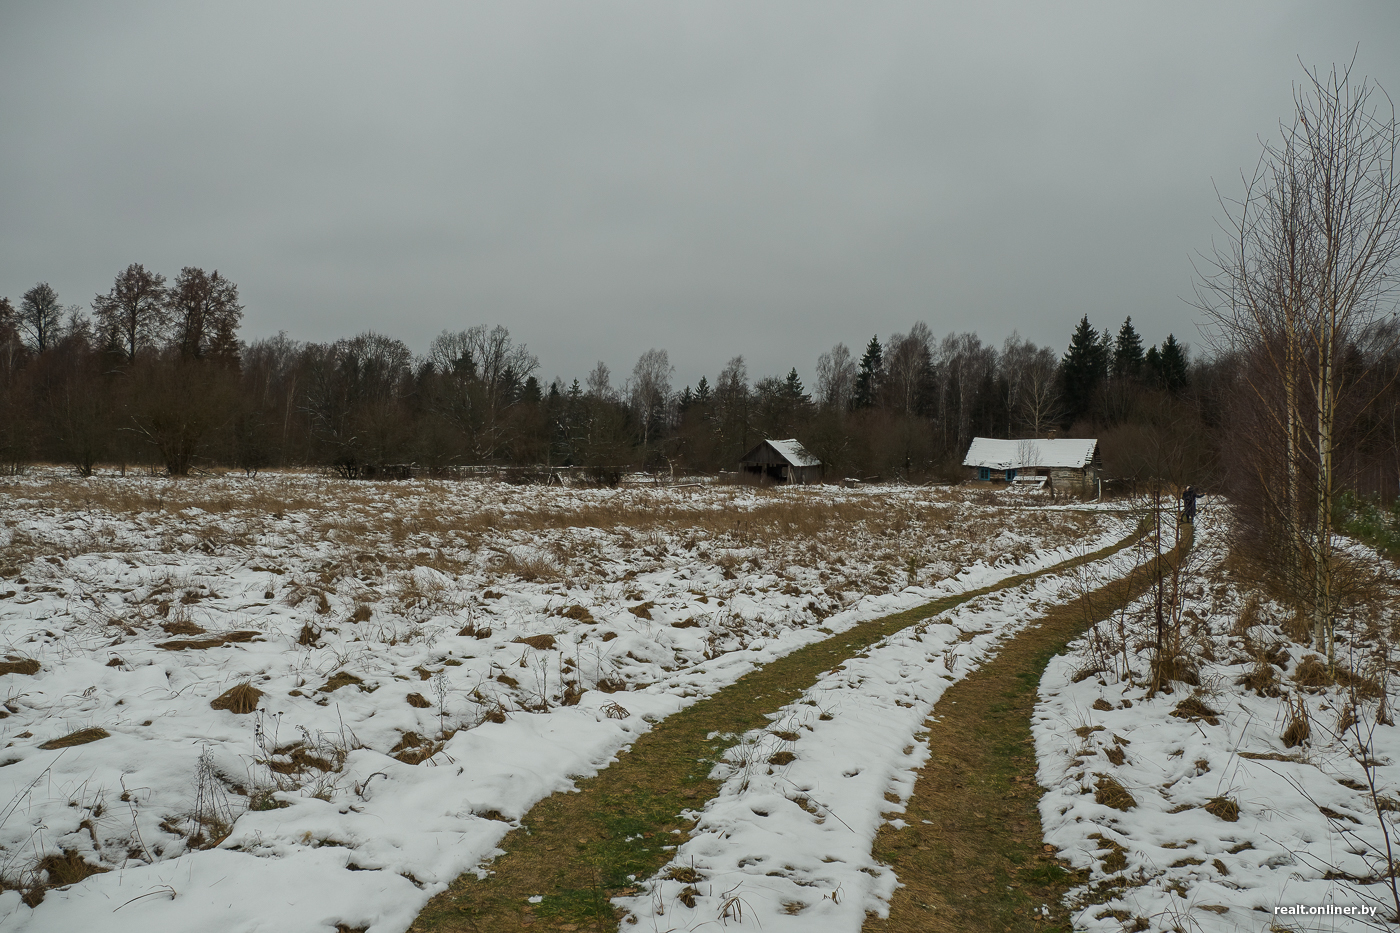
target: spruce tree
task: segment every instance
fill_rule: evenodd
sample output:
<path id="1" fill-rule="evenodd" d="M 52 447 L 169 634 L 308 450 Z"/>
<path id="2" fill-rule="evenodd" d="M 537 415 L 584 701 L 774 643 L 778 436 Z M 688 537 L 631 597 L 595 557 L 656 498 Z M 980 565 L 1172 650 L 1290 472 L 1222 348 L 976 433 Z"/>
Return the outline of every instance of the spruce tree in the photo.
<path id="1" fill-rule="evenodd" d="M 1107 373 L 1108 356 L 1105 343 L 1097 332 L 1089 323 L 1086 314 L 1077 327 L 1061 365 L 1062 396 L 1064 400 L 1066 424 L 1071 424 L 1089 412 L 1096 389 Z"/>
<path id="2" fill-rule="evenodd" d="M 1114 348 L 1112 371 L 1114 377 L 1123 380 L 1134 380 L 1140 377 L 1143 363 L 1143 350 L 1140 337 L 1133 327 L 1129 316 L 1120 328 Z"/>
<path id="3" fill-rule="evenodd" d="M 1141 378 L 1144 383 L 1155 388 L 1160 388 L 1162 384 L 1161 373 L 1161 358 L 1159 349 L 1155 345 L 1148 348 L 1144 356 L 1141 372 Z"/>
<path id="4" fill-rule="evenodd" d="M 810 401 L 810 397 L 805 393 L 805 389 L 794 366 L 784 380 L 783 393 L 785 400 L 791 403 L 804 403 Z"/>
<path id="5" fill-rule="evenodd" d="M 882 349 L 877 336 L 872 336 L 860 363 L 855 383 L 852 405 L 856 410 L 873 407 L 878 397 L 883 369 L 883 358 Z"/>
<path id="6" fill-rule="evenodd" d="M 1186 388 L 1189 380 L 1185 348 L 1175 340 L 1174 335 L 1169 334 L 1168 338 L 1161 345 L 1159 366 L 1161 386 L 1172 394 L 1177 394 Z"/>

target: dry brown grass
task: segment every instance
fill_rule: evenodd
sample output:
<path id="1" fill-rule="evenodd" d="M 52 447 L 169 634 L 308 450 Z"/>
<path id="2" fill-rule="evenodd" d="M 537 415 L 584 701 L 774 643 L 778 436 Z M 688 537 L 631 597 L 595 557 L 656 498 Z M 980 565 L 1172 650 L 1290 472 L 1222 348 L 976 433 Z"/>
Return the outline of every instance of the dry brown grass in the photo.
<path id="1" fill-rule="evenodd" d="M 544 492 L 476 482 L 349 482 L 314 476 L 272 473 L 255 479 L 200 477 L 178 480 L 107 476 L 86 480 L 49 476 L 15 483 L 16 503 L 27 509 L 107 513 L 120 520 L 180 520 L 161 539 L 166 548 L 187 550 L 186 531 L 196 537 L 195 549 L 217 554 L 249 544 L 251 534 L 272 520 L 296 518 L 293 536 L 334 546 L 324 562 L 275 588 L 290 606 L 314 599 L 319 613 L 328 615 L 345 582 L 382 589 L 386 578 L 427 567 L 450 576 L 507 575 L 538 585 L 615 583 L 617 549 L 640 551 L 658 567 L 679 556 L 719 565 L 728 579 L 748 570 L 788 575 L 792 568 L 823 567 L 821 581 L 833 597 L 844 600 L 913 583 L 928 583 L 975 558 L 1021 558 L 1034 548 L 1072 544 L 1097 532 L 1103 516 L 1069 511 L 1050 514 L 1015 503 L 978 506 L 964 489 L 895 490 L 856 494 L 827 487 L 807 489 L 708 488 L 692 493 L 631 487 L 608 491 L 569 489 Z M 38 542 L 16 532 L 0 557 L 0 565 L 21 568 L 46 552 L 68 555 L 137 545 L 70 542 L 60 535 Z M 405 616 L 435 609 L 435 594 L 414 592 L 415 584 L 403 587 L 400 603 L 421 597 L 419 605 L 403 607 Z M 363 606 L 342 610 L 352 621 L 363 620 Z M 532 535 L 532 551 L 512 548 Z M 175 515 L 194 506 L 207 515 Z M 489 550 L 499 555 L 492 562 L 480 559 Z M 460 607 L 436 607 L 444 615 Z"/>
<path id="2" fill-rule="evenodd" d="M 540 554 L 521 556 L 508 552 L 502 559 L 499 568 L 502 573 L 516 576 L 527 582 L 551 582 L 565 577 L 565 572 L 558 561 L 550 555 Z"/>
<path id="3" fill-rule="evenodd" d="M 403 734 L 400 741 L 390 751 L 390 756 L 406 764 L 417 765 L 429 759 L 443 748 L 444 742 L 429 739 L 410 731 Z"/>
<path id="4" fill-rule="evenodd" d="M 1336 683 L 1358 698 L 1374 700 L 1384 696 L 1384 690 L 1378 677 L 1362 674 L 1354 671 L 1340 664 L 1336 669 L 1334 679 Z"/>
<path id="5" fill-rule="evenodd" d="M 210 706 L 217 710 L 226 710 L 235 714 L 248 714 L 256 711 L 263 695 L 262 691 L 245 681 L 231 688 L 211 701 Z"/>
<path id="6" fill-rule="evenodd" d="M 1330 686 L 1334 683 L 1334 679 L 1329 672 L 1323 659 L 1315 655 L 1307 655 L 1300 663 L 1294 673 L 1293 680 L 1301 687 L 1318 689 Z"/>
<path id="7" fill-rule="evenodd" d="M 1246 599 L 1239 613 L 1236 617 L 1231 633 L 1238 636 L 1248 636 L 1251 628 L 1263 621 L 1260 609 L 1261 604 L 1258 595 L 1252 593 Z"/>
<path id="8" fill-rule="evenodd" d="M 193 650 L 201 650 L 219 647 L 231 643 L 244 643 L 252 641 L 262 636 L 263 632 L 252 630 L 245 630 L 231 632 L 218 636 L 205 639 L 178 639 L 159 643 L 157 647 L 170 651 Z"/>
<path id="9" fill-rule="evenodd" d="M 188 636 L 204 634 L 207 630 L 187 619 L 179 619 L 174 621 L 163 623 L 159 626 L 168 634 Z"/>
<path id="10" fill-rule="evenodd" d="M 1240 809 L 1238 803 L 1233 799 L 1221 796 L 1212 799 L 1202 808 L 1207 812 L 1226 822 L 1235 822 L 1239 820 Z"/>
<path id="11" fill-rule="evenodd" d="M 28 878 L 15 886 L 22 892 L 21 899 L 28 907 L 35 908 L 43 901 L 47 890 L 64 887 L 77 883 L 94 874 L 106 872 L 110 869 L 91 864 L 83 859 L 80 853 L 75 850 L 65 850 L 60 854 L 51 854 L 40 860 L 31 872 L 27 872 Z"/>
<path id="12" fill-rule="evenodd" d="M 331 676 L 318 692 L 330 693 L 343 687 L 353 685 L 363 688 L 363 679 L 346 671 L 340 671 Z"/>
<path id="13" fill-rule="evenodd" d="M 1311 735 L 1311 728 L 1309 711 L 1306 703 L 1300 699 L 1295 703 L 1290 697 L 1288 719 L 1281 739 L 1286 747 L 1291 748 L 1299 746 L 1308 741 Z"/>
<path id="14" fill-rule="evenodd" d="M 901 504 L 893 509 L 879 496 L 846 497 L 834 502 L 819 490 L 801 491 L 754 488 L 708 490 L 719 502 L 688 508 L 665 490 L 626 489 L 598 501 L 571 502 L 554 508 L 504 509 L 491 505 L 471 510 L 443 509 L 444 502 L 460 498 L 464 485 L 432 481 L 417 483 L 315 481 L 309 477 L 268 475 L 254 482 L 228 482 L 214 477 L 154 481 L 146 477 L 102 477 L 84 480 L 55 476 L 40 484 L 25 484 L 17 494 L 41 506 L 66 510 L 99 510 L 116 514 L 175 513 L 194 507 L 215 515 L 245 514 L 278 517 L 294 512 L 315 512 L 328 528 L 364 529 L 366 520 L 383 525 L 397 541 L 424 534 L 530 531 L 570 528 L 630 529 L 635 531 L 693 529 L 710 535 L 729 534 L 755 539 L 814 536 L 833 529 L 867 522 L 876 533 L 898 534 L 918 525 L 944 525 L 958 515 L 954 504 Z M 394 499 L 391 514 L 383 515 L 384 498 Z"/>
<path id="15" fill-rule="evenodd" d="M 1220 713 L 1206 705 L 1198 696 L 1190 696 L 1177 704 L 1169 715 L 1189 721 L 1204 721 L 1211 725 L 1219 725 L 1219 719 Z"/>
<path id="16" fill-rule="evenodd" d="M 314 750 L 307 748 L 302 742 L 278 748 L 265 763 L 272 773 L 283 775 L 302 775 L 312 771 L 329 772 L 337 770 L 343 764 L 344 754 L 330 756 L 318 755 Z"/>
<path id="17" fill-rule="evenodd" d="M 1098 775 L 1095 784 L 1095 802 L 1124 812 L 1138 806 L 1135 797 L 1114 778 L 1107 775 Z"/>
<path id="18" fill-rule="evenodd" d="M 84 480 L 61 476 L 50 477 L 41 485 L 26 484 L 17 494 L 26 499 L 34 499 L 44 506 L 69 510 L 99 510 L 116 514 L 175 513 L 194 507 L 219 516 L 237 513 L 278 515 L 324 506 L 323 496 L 309 491 L 304 479 L 281 479 L 269 477 L 263 482 L 249 486 L 227 484 L 218 480 L 193 477 L 152 481 L 147 477 L 133 475 L 129 477 L 99 477 Z"/>
<path id="19" fill-rule="evenodd" d="M 42 743 L 39 748 L 49 750 L 72 747 L 97 741 L 109 737 L 110 733 L 99 727 L 94 727 L 73 732 L 61 737 Z"/>
<path id="20" fill-rule="evenodd" d="M 1259 697 L 1277 697 L 1281 694 L 1276 668 L 1261 656 L 1249 671 L 1237 678 L 1236 683 L 1256 692 Z"/>
<path id="21" fill-rule="evenodd" d="M 37 674 L 41 668 L 39 662 L 34 659 L 23 658 L 11 655 L 6 657 L 5 661 L 0 662 L 0 676 L 8 674 L 31 675 Z"/>

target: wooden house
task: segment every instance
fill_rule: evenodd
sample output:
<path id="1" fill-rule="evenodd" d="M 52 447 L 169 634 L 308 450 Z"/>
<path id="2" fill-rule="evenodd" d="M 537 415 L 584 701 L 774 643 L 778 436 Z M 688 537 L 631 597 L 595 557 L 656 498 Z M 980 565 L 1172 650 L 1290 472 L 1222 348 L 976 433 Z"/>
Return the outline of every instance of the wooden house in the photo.
<path id="1" fill-rule="evenodd" d="M 1083 496 L 1096 494 L 1100 475 L 1100 464 L 1097 439 L 999 439 L 978 437 L 973 439 L 963 463 L 969 480 L 996 483 L 1033 483 L 1059 493 Z"/>
<path id="2" fill-rule="evenodd" d="M 795 439 L 780 440 L 765 440 L 744 455 L 740 462 L 741 474 L 775 483 L 804 484 L 820 482 L 822 474 L 822 462 L 805 449 L 801 443 Z"/>

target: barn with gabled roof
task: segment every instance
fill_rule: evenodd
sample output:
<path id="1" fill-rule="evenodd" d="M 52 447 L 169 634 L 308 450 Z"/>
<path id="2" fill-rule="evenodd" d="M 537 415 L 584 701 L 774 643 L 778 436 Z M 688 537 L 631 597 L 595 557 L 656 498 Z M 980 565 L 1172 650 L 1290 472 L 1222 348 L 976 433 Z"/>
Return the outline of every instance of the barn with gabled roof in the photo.
<path id="1" fill-rule="evenodd" d="M 746 453 L 739 463 L 742 474 L 761 480 L 775 483 L 804 484 L 820 482 L 822 474 L 822 461 L 813 455 L 796 439 L 765 440 Z"/>
<path id="2" fill-rule="evenodd" d="M 1097 490 L 1100 465 L 1097 439 L 1002 439 L 975 437 L 963 462 L 970 480 L 995 483 L 1031 483 L 1054 491 L 1078 495 L 1091 495 Z"/>

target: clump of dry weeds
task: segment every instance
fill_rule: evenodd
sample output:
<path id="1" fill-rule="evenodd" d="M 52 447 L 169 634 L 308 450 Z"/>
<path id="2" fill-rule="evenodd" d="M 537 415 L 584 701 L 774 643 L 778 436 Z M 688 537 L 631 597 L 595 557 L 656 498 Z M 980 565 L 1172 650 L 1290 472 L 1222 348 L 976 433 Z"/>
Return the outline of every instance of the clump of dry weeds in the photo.
<path id="1" fill-rule="evenodd" d="M 0 665 L 0 676 L 8 674 L 33 675 L 37 674 L 41 668 L 39 662 L 34 659 L 9 655 Z"/>
<path id="2" fill-rule="evenodd" d="M 248 714 L 256 711 L 263 695 L 262 691 L 247 682 L 243 682 L 229 689 L 211 701 L 209 706 L 218 710 L 226 710 L 235 714 Z"/>
<path id="3" fill-rule="evenodd" d="M 1134 796 L 1115 779 L 1107 775 L 1098 775 L 1095 784 L 1095 801 L 1100 804 L 1124 811 L 1130 810 L 1138 805 Z"/>
<path id="4" fill-rule="evenodd" d="M 76 746 L 91 743 L 109 737 L 110 733 L 99 727 L 93 727 L 70 733 L 64 736 L 42 743 L 39 747 L 46 750 L 51 750 Z"/>

